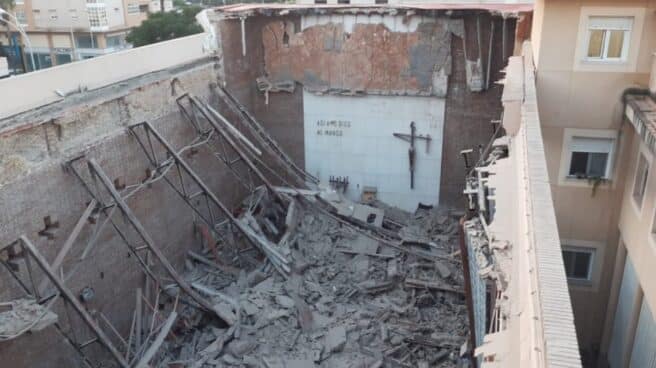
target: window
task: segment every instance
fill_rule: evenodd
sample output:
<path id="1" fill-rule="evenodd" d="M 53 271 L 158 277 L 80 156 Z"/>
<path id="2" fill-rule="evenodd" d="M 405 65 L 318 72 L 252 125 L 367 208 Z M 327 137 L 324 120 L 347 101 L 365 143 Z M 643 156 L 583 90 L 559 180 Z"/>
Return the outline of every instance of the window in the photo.
<path id="1" fill-rule="evenodd" d="M 317 4 L 327 4 L 327 0 L 314 0 L 314 3 Z"/>
<path id="2" fill-rule="evenodd" d="M 350 0 L 338 0 L 338 4 L 350 4 Z"/>
<path id="3" fill-rule="evenodd" d="M 23 11 L 16 11 L 15 14 L 15 16 L 17 20 L 20 25 L 27 25 L 27 21 L 25 12 Z"/>
<path id="4" fill-rule="evenodd" d="M 58 18 L 57 10 L 55 9 L 49 9 L 48 13 L 49 15 L 50 20 L 57 20 Z"/>
<path id="5" fill-rule="evenodd" d="M 96 37 L 96 35 L 93 35 L 93 37 L 89 34 L 77 34 L 79 35 L 75 35 L 75 39 L 76 47 L 79 48 L 85 48 L 87 49 L 91 48 L 95 48 L 98 44 Z"/>
<path id="6" fill-rule="evenodd" d="M 574 136 L 571 141 L 570 148 L 570 162 L 568 170 L 568 176 L 575 178 L 609 178 L 610 163 L 614 144 L 614 139 L 610 138 L 603 138 L 581 137 Z"/>
<path id="7" fill-rule="evenodd" d="M 52 62 L 51 55 L 48 53 L 34 53 L 36 64 L 37 69 L 41 69 L 48 68 L 52 66 Z"/>
<path id="8" fill-rule="evenodd" d="M 90 27 L 93 29 L 97 29 L 100 30 L 108 27 L 108 18 L 106 8 L 104 4 L 87 4 L 87 10 L 89 18 Z"/>
<path id="9" fill-rule="evenodd" d="M 108 48 L 111 47 L 120 48 L 125 46 L 126 44 L 125 36 L 124 34 L 120 34 L 120 35 L 111 36 L 107 36 L 106 39 L 106 45 Z"/>
<path id="10" fill-rule="evenodd" d="M 71 54 L 67 54 L 63 53 L 65 54 L 55 54 L 55 57 L 57 65 L 67 64 L 68 63 L 72 62 L 72 58 Z"/>
<path id="11" fill-rule="evenodd" d="M 128 3 L 127 6 L 127 13 L 130 14 L 136 14 L 140 13 L 140 7 L 138 3 Z"/>
<path id="12" fill-rule="evenodd" d="M 566 275 L 568 279 L 577 280 L 591 281 L 592 267 L 595 249 L 590 248 L 565 248 L 562 252 Z"/>
<path id="13" fill-rule="evenodd" d="M 590 17 L 588 23 L 588 37 L 586 59 L 592 61 L 624 61 L 627 57 L 630 40 L 630 35 L 633 24 L 633 17 Z"/>
<path id="14" fill-rule="evenodd" d="M 37 20 L 41 19 L 41 13 L 39 9 L 34 9 L 33 12 L 33 17 L 36 21 Z"/>
<path id="15" fill-rule="evenodd" d="M 72 20 L 77 21 L 79 18 L 78 14 L 77 9 L 69 9 L 69 14 Z"/>
<path id="16" fill-rule="evenodd" d="M 644 155 L 645 154 L 640 153 L 634 179 L 633 198 L 638 206 L 638 208 L 641 208 L 647 184 L 649 173 L 649 163 Z"/>
<path id="17" fill-rule="evenodd" d="M 388 0 L 375 0 L 375 4 L 388 4 Z"/>

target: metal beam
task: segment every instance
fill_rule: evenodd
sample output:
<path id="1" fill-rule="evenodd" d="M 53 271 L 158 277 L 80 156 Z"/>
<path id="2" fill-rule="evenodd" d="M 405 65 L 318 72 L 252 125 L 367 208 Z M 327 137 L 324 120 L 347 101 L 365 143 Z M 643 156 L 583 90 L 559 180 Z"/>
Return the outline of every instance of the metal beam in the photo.
<path id="1" fill-rule="evenodd" d="M 271 136 L 266 131 L 263 127 L 248 111 L 227 89 L 220 86 L 216 90 L 219 96 L 233 112 L 240 116 L 246 127 L 250 130 L 252 134 L 260 143 L 267 150 L 282 163 L 282 165 L 291 175 L 297 179 L 299 184 L 307 188 L 306 180 L 314 184 L 318 184 L 319 180 L 315 177 L 301 168 L 297 166 L 295 162 L 291 159 Z"/>
<path id="2" fill-rule="evenodd" d="M 33 257 L 49 279 L 57 288 L 65 299 L 71 304 L 87 325 L 94 333 L 97 337 L 100 343 L 104 345 L 121 367 L 129 368 L 129 364 L 115 347 L 109 339 L 96 323 L 76 297 L 59 279 L 54 271 L 50 266 L 43 256 L 30 241 L 24 236 L 20 236 L 21 246 Z"/>
<path id="3" fill-rule="evenodd" d="M 197 108 L 218 134 L 222 136 L 228 144 L 239 156 L 244 162 L 255 174 L 266 187 L 272 195 L 282 203 L 284 203 L 283 199 L 280 196 L 273 188 L 273 186 L 270 182 L 254 164 L 250 158 L 234 141 L 230 135 L 226 133 L 227 127 L 225 130 L 216 120 L 212 113 L 208 111 L 207 106 L 196 97 L 190 94 L 189 99 Z"/>
<path id="4" fill-rule="evenodd" d="M 143 226 L 123 199 L 114 187 L 110 179 L 94 159 L 89 159 L 88 164 L 93 174 L 99 178 L 102 184 L 109 193 L 122 213 L 133 226 L 136 231 L 145 244 L 160 262 L 169 275 L 173 278 L 183 291 L 187 294 L 204 309 L 215 313 L 220 317 L 219 313 L 217 313 L 213 305 L 194 291 L 182 276 L 178 273 L 155 243 Z"/>
<path id="5" fill-rule="evenodd" d="M 258 246 L 255 242 L 251 240 L 247 232 L 242 229 L 241 223 L 237 221 L 230 210 L 226 207 L 203 181 L 173 148 L 163 136 L 148 122 L 144 122 L 139 124 L 144 126 L 166 150 L 168 153 L 193 181 L 199 186 L 206 196 L 215 206 L 219 208 L 226 218 L 239 229 L 245 237 L 251 241 L 253 245 Z M 209 223 L 205 221 L 210 227 L 214 228 L 215 224 Z M 183 194 L 178 192 L 181 197 Z"/>

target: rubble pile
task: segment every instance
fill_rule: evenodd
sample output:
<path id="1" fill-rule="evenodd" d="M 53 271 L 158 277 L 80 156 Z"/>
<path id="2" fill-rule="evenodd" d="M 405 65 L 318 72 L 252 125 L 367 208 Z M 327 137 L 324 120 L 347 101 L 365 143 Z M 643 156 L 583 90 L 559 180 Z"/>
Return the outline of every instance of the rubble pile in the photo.
<path id="1" fill-rule="evenodd" d="M 178 319 L 170 335 L 150 364 L 154 367 L 256 367 L 279 368 L 332 367 L 457 367 L 464 363 L 459 353 L 469 331 L 460 261 L 457 255 L 458 233 L 457 218 L 445 210 L 421 208 L 414 214 L 393 210 L 394 218 L 386 218 L 401 239 L 400 245 L 410 251 L 392 247 L 356 227 L 320 211 L 310 202 L 293 201 L 296 222 L 292 232 L 285 233 L 284 257 L 289 260 L 290 272 L 284 272 L 254 248 L 234 249 L 223 243 L 214 254 L 210 249 L 204 254 L 190 253 L 184 278 L 199 292 L 213 301 L 221 312 L 222 321 L 201 312 L 188 302 L 178 307 Z M 221 264 L 214 258 L 215 253 L 225 261 Z M 271 224 L 265 232 L 276 232 Z M 376 210 L 385 209 L 375 202 Z M 243 217 L 255 219 L 249 212 Z M 251 197 L 248 207 L 253 209 Z M 228 259 L 234 266 L 226 266 Z"/>

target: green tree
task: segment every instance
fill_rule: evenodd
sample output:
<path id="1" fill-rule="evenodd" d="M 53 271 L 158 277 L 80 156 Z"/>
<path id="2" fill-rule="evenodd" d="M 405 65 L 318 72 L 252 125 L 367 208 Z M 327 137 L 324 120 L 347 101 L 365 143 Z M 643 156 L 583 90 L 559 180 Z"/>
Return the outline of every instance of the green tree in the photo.
<path id="1" fill-rule="evenodd" d="M 184 7 L 181 11 L 161 12 L 150 14 L 146 20 L 139 26 L 131 30 L 125 39 L 136 47 L 199 33 L 203 31 L 202 27 L 196 23 L 195 15 L 203 9 L 201 7 Z"/>
<path id="2" fill-rule="evenodd" d="M 0 0 L 0 8 L 1 8 L 7 11 L 11 11 L 15 5 L 15 1 L 13 0 Z M 6 22 L 0 21 L 0 29 L 4 29 L 5 30 L 7 39 L 11 39 L 10 32 L 11 28 L 10 27 Z M 4 14 L 0 16 L 3 19 L 8 19 L 9 17 L 5 14 Z"/>
<path id="3" fill-rule="evenodd" d="M 13 0 L 0 0 L 0 8 L 9 11 L 14 8 L 15 2 L 14 0 Z"/>

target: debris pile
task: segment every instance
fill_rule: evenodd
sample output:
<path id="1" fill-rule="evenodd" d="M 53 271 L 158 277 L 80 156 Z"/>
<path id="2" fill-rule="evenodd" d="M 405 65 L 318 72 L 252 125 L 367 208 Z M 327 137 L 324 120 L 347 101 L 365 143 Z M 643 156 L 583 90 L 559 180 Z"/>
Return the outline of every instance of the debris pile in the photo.
<path id="1" fill-rule="evenodd" d="M 20 336 L 27 331 L 34 332 L 39 331 L 57 322 L 59 317 L 49 309 L 51 305 L 45 306 L 39 304 L 33 299 L 17 299 L 10 302 L 0 303 L 0 341 L 12 339 Z"/>
<path id="2" fill-rule="evenodd" d="M 242 248 L 219 243 L 213 252 L 210 248 L 203 254 L 191 253 L 187 261 L 185 277 L 192 287 L 216 304 L 215 309 L 220 309 L 223 322 L 197 310 L 189 300 L 177 307 L 178 318 L 169 335 L 151 362 L 152 367 L 258 367 L 275 368 L 336 367 L 461 367 L 460 349 L 467 337 L 468 327 L 460 260 L 457 254 L 458 231 L 457 218 L 444 209 L 420 208 L 414 215 L 373 203 L 372 214 L 394 213 L 393 217 L 383 219 L 365 216 L 363 221 L 382 232 L 350 224 L 362 215 L 354 210 L 341 217 L 339 212 L 347 212 L 349 205 L 327 206 L 331 211 L 320 210 L 319 199 L 295 198 L 285 212 L 295 211 L 291 216 L 282 216 L 277 204 L 262 196 L 248 199 L 240 219 L 267 236 L 265 243 L 271 243 L 282 258 L 266 252 L 263 258 L 254 246 Z M 394 234 L 401 240 L 393 244 L 384 239 Z"/>

